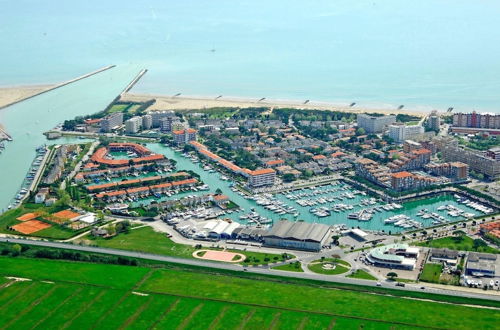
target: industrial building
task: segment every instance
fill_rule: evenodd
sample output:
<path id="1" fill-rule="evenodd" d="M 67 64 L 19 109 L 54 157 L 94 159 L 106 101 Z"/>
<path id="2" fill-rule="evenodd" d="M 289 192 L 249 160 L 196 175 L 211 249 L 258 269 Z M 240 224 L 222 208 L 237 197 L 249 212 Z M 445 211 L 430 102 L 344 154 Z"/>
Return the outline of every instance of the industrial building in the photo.
<path id="1" fill-rule="evenodd" d="M 468 256 L 465 270 L 465 274 L 480 277 L 484 276 L 489 277 L 493 277 L 500 276 L 500 260 L 496 254 L 482 253 L 470 252 Z"/>
<path id="2" fill-rule="evenodd" d="M 263 235 L 264 243 L 266 246 L 304 250 L 319 251 L 327 242 L 330 238 L 330 226 L 323 224 L 318 224 L 303 222 L 294 222 L 286 220 L 281 220 L 274 225 L 267 233 Z"/>

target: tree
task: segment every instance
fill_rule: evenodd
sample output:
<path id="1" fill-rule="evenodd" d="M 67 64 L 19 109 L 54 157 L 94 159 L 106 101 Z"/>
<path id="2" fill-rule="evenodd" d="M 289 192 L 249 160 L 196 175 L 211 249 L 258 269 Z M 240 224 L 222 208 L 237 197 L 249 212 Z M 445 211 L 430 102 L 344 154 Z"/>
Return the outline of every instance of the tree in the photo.
<path id="1" fill-rule="evenodd" d="M 290 173 L 287 173 L 283 175 L 283 180 L 286 182 L 291 182 L 295 180 L 295 178 L 294 174 Z"/>
<path id="2" fill-rule="evenodd" d="M 361 127 L 356 130 L 356 135 L 358 136 L 366 134 L 366 130 L 363 128 Z"/>
<path id="3" fill-rule="evenodd" d="M 398 277 L 398 274 L 394 272 L 390 272 L 386 275 L 388 279 L 393 280 Z"/>
<path id="4" fill-rule="evenodd" d="M 13 256 L 17 256 L 21 254 L 22 250 L 22 249 L 21 245 L 17 244 L 14 244 L 12 247 L 12 254 Z"/>

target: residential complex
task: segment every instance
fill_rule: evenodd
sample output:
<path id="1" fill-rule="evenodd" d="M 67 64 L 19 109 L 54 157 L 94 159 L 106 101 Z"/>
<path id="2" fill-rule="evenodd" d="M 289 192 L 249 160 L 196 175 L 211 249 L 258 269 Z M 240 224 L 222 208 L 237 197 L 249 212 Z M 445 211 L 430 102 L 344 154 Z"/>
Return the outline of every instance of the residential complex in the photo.
<path id="1" fill-rule="evenodd" d="M 458 127 L 481 128 L 500 129 L 500 114 L 482 114 L 473 112 L 471 113 L 455 113 L 453 116 L 453 126 Z"/>
<path id="2" fill-rule="evenodd" d="M 127 134 L 134 134 L 138 132 L 139 132 L 142 127 L 142 124 L 143 120 L 141 117 L 137 116 L 135 116 L 125 121 L 125 129 Z"/>
<path id="3" fill-rule="evenodd" d="M 442 154 L 445 161 L 450 162 L 460 162 L 464 163 L 468 165 L 470 169 L 483 174 L 493 179 L 500 177 L 500 159 L 492 158 L 488 157 L 484 154 L 482 152 L 476 151 L 462 147 L 454 146 L 448 146 L 443 148 Z"/>

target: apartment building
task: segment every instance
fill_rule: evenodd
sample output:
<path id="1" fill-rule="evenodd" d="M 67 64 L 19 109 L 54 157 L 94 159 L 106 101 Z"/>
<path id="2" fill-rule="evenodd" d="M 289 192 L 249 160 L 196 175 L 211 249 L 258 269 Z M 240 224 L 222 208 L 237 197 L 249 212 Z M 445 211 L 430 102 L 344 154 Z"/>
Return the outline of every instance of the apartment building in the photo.
<path id="1" fill-rule="evenodd" d="M 193 129 L 186 129 L 184 130 L 180 130 L 174 131 L 172 132 L 174 140 L 174 143 L 178 145 L 187 143 L 191 141 L 196 141 L 197 137 L 197 131 Z"/>
<path id="2" fill-rule="evenodd" d="M 401 123 L 396 123 L 388 126 L 389 129 L 388 134 L 396 143 L 401 143 L 407 140 L 415 138 L 424 133 L 424 128 L 419 125 L 405 125 Z"/>
<path id="3" fill-rule="evenodd" d="M 391 188 L 396 191 L 400 191 L 413 190 L 427 187 L 438 182 L 436 179 L 424 176 L 417 175 L 406 171 L 394 173 L 391 174 Z"/>
<path id="4" fill-rule="evenodd" d="M 484 128 L 496 129 L 500 129 L 500 114 L 481 114 L 474 112 L 470 113 L 455 113 L 453 116 L 453 126 L 456 127 Z"/>
<path id="5" fill-rule="evenodd" d="M 380 133 L 384 131 L 386 127 L 396 122 L 396 116 L 392 115 L 376 116 L 371 116 L 367 114 L 357 114 L 357 124 L 359 128 L 364 128 L 367 133 Z"/>
<path id="6" fill-rule="evenodd" d="M 453 181 L 460 181 L 467 180 L 469 171 L 469 167 L 467 164 L 460 162 L 449 162 L 447 163 L 439 163 L 441 164 L 432 163 L 425 165 L 425 169 L 429 172 L 435 175 L 444 176 L 449 178 Z"/>
<path id="7" fill-rule="evenodd" d="M 270 168 L 265 168 L 267 169 L 262 169 L 251 171 L 247 171 L 248 181 L 248 185 L 253 188 L 270 185 L 273 185 L 275 181 L 276 175 L 276 171 Z"/>
<path id="8" fill-rule="evenodd" d="M 134 134 L 140 131 L 140 130 L 142 126 L 142 118 L 138 116 L 135 116 L 125 121 L 125 129 L 127 134 Z"/>
<path id="9" fill-rule="evenodd" d="M 123 123 L 123 113 L 121 112 L 116 112 L 110 114 L 103 118 L 100 122 L 100 128 L 101 132 L 106 132 L 104 133 L 110 132 L 114 129 L 122 125 Z"/>

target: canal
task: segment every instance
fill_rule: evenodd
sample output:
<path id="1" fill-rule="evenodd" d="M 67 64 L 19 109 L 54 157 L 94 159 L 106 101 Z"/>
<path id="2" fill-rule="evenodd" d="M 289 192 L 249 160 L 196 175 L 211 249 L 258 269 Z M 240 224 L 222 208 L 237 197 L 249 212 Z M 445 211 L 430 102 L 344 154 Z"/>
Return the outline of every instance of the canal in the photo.
<path id="1" fill-rule="evenodd" d="M 0 210 L 5 210 L 21 187 L 23 181 L 36 154 L 35 148 L 43 144 L 49 143 L 43 133 L 65 120 L 102 111 L 134 78 L 140 70 L 137 66 L 120 66 L 78 81 L 0 110 L 0 121 L 6 130 L 13 138 L 13 142 L 5 142 L 5 149 L 0 155 Z M 65 140 L 57 140 L 53 143 L 61 143 Z"/>

